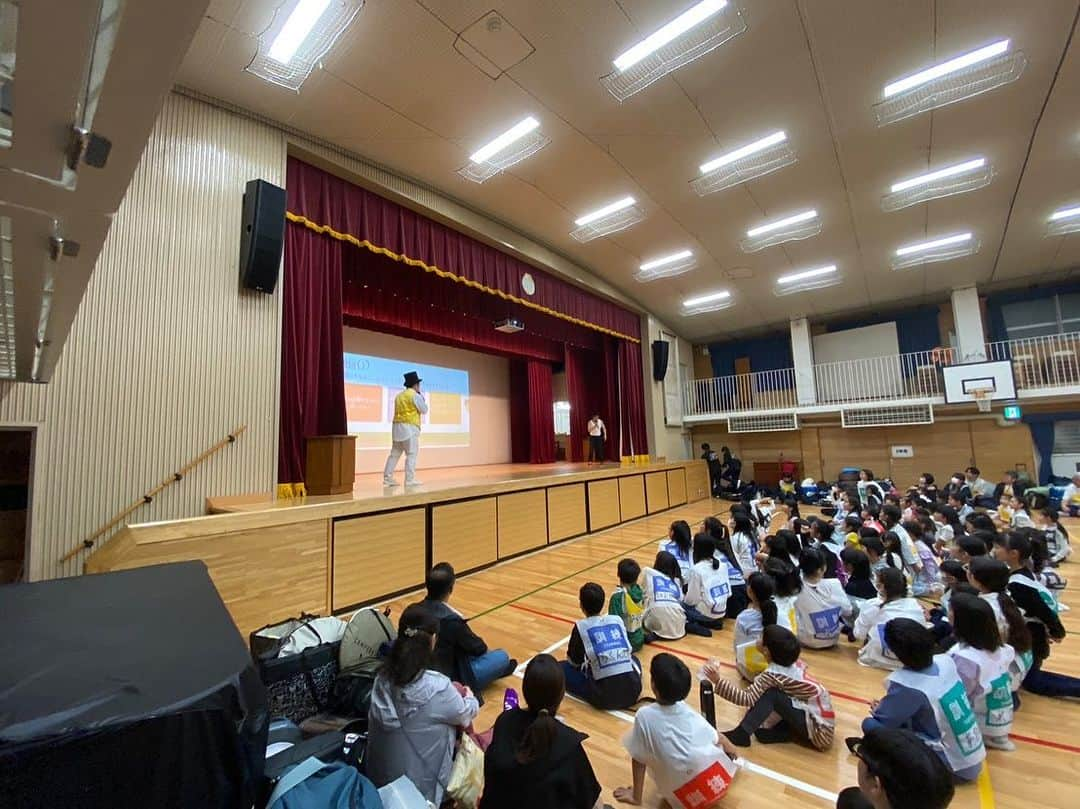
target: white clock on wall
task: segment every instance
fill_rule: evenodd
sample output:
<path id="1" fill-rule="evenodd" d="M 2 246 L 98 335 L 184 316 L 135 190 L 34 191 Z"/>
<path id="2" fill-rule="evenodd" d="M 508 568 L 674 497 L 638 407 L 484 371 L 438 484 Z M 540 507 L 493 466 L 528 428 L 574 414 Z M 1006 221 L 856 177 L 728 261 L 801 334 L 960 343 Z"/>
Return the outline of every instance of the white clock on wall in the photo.
<path id="1" fill-rule="evenodd" d="M 534 279 L 530 273 L 525 273 L 521 279 L 521 288 L 526 295 L 532 296 L 535 292 L 536 287 Z"/>

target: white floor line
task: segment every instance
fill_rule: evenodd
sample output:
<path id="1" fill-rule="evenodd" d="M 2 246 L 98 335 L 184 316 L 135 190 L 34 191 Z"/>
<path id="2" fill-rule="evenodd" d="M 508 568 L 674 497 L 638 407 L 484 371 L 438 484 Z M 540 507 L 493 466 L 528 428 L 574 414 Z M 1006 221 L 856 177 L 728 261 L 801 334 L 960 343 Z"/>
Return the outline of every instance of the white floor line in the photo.
<path id="1" fill-rule="evenodd" d="M 741 755 L 735 762 L 742 769 L 771 779 L 809 794 L 833 804 L 837 799 L 837 794 L 787 775 L 751 762 Z M 608 710 L 604 712 L 630 724 L 634 723 L 634 716 L 626 711 L 616 710 Z M 570 636 L 566 636 L 537 654 L 547 654 L 563 646 L 568 643 Z M 519 678 L 523 678 L 524 671 L 530 659 L 519 665 L 513 674 Z M 568 698 L 587 705 L 586 701 L 567 693 Z"/>

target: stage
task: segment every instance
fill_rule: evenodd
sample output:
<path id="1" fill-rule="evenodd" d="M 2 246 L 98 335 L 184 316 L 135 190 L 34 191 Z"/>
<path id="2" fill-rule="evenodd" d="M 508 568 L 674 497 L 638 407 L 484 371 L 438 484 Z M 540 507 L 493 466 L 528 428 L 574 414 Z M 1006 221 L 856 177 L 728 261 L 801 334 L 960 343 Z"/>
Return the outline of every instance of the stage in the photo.
<path id="1" fill-rule="evenodd" d="M 189 559 L 202 559 L 239 628 L 245 633 L 269 623 L 307 612 L 320 614 L 341 613 L 421 587 L 427 569 L 435 562 L 448 561 L 461 573 L 477 571 L 513 557 L 708 497 L 708 472 L 703 461 L 641 464 L 514 464 L 421 470 L 423 486 L 383 488 L 380 474 L 358 475 L 352 493 L 277 500 L 270 492 L 207 498 L 208 517 L 128 525 L 86 559 L 86 572 L 100 572 Z"/>

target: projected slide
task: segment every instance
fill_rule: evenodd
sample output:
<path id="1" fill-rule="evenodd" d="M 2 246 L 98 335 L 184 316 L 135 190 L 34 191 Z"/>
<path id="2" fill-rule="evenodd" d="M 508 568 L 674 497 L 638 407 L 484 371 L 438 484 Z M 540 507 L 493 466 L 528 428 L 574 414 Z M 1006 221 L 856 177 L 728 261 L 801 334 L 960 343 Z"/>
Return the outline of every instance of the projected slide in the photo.
<path id="1" fill-rule="evenodd" d="M 348 432 L 357 436 L 357 448 L 387 450 L 390 446 L 395 396 L 403 390 L 403 377 L 406 372 L 416 370 L 422 380 L 421 391 L 429 406 L 429 412 L 421 417 L 421 445 L 429 447 L 468 447 L 470 443 L 469 398 L 469 374 L 464 370 L 426 365 L 352 353 L 344 353 L 344 382 Z"/>

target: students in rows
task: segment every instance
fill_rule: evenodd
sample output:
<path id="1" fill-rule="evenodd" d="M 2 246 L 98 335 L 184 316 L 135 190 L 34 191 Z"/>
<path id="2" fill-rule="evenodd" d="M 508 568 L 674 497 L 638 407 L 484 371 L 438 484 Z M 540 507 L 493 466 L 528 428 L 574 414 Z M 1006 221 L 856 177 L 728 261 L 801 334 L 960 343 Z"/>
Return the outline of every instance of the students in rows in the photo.
<path id="1" fill-rule="evenodd" d="M 935 640 L 931 632 L 918 621 L 897 617 L 884 626 L 884 641 L 903 667 L 886 677 L 887 691 L 882 699 L 871 704 L 871 715 L 862 722 L 863 733 L 882 728 L 900 728 L 913 731 L 934 751 L 938 753 L 958 781 L 972 781 L 979 775 L 986 753 L 975 715 L 955 665 L 948 655 L 935 655 Z"/>
<path id="2" fill-rule="evenodd" d="M 734 653 L 737 671 L 747 680 L 751 680 L 767 666 L 757 649 L 757 643 L 765 627 L 777 624 L 777 607 L 773 597 L 775 592 L 774 579 L 763 573 L 752 573 L 748 579 L 747 590 L 749 601 L 747 608 L 736 619 L 734 638 Z"/>
<path id="3" fill-rule="evenodd" d="M 804 647 L 817 649 L 828 648 L 837 645 L 841 633 L 842 623 L 851 619 L 853 612 L 852 604 L 838 578 L 825 578 L 826 568 L 825 558 L 819 549 L 811 548 L 804 550 L 799 563 L 802 576 L 802 589 L 795 602 L 797 617 L 797 637 Z"/>
<path id="4" fill-rule="evenodd" d="M 641 575 L 641 568 L 635 560 L 629 558 L 619 561 L 617 568 L 617 576 L 620 584 L 612 593 L 608 607 L 608 613 L 618 617 L 622 620 L 634 653 L 640 651 L 646 640 L 646 634 L 643 627 L 644 607 L 644 594 L 638 582 Z"/>
<path id="5" fill-rule="evenodd" d="M 722 564 L 716 557 L 716 545 L 710 534 L 700 532 L 693 540 L 693 554 L 694 564 L 689 573 L 686 592 L 683 603 L 687 616 L 687 620 L 710 629 L 721 629 L 727 608 L 727 602 L 731 591 L 727 566 Z"/>
<path id="6" fill-rule="evenodd" d="M 745 579 L 738 559 L 732 546 L 727 528 L 715 517 L 710 516 L 704 520 L 704 530 L 712 536 L 717 548 L 716 557 L 727 569 L 730 590 L 726 610 L 725 617 L 733 619 L 745 608 L 748 602 Z"/>
<path id="7" fill-rule="evenodd" d="M 1015 750 L 1015 745 L 1008 739 L 1013 719 L 1013 705 L 1010 673 L 1015 659 L 1014 649 L 1002 640 L 993 610 L 989 603 L 977 596 L 959 594 L 950 601 L 950 618 L 956 642 L 948 651 L 972 705 L 986 747 L 1008 751 Z"/>
<path id="8" fill-rule="evenodd" d="M 861 665 L 889 670 L 900 668 L 901 662 L 885 640 L 885 627 L 893 618 L 907 618 L 921 624 L 924 617 L 923 609 L 915 599 L 907 596 L 907 585 L 900 570 L 893 568 L 884 568 L 877 573 L 878 598 L 864 604 L 855 623 L 853 633 L 856 640 L 864 643 L 858 654 L 858 661 Z"/>
<path id="9" fill-rule="evenodd" d="M 641 665 L 632 653 L 632 648 L 623 623 L 620 617 L 604 614 L 605 595 L 601 585 L 589 582 L 582 586 L 579 592 L 579 604 L 584 617 L 575 623 L 568 643 L 567 658 L 563 665 L 567 691 L 601 710 L 625 709 L 637 702 L 642 688 Z"/>

